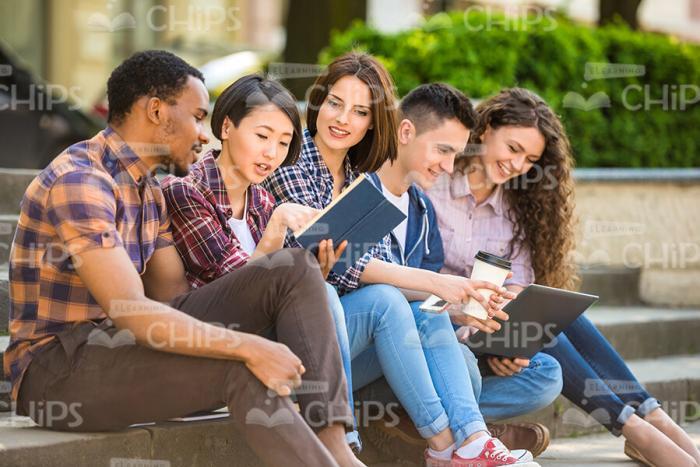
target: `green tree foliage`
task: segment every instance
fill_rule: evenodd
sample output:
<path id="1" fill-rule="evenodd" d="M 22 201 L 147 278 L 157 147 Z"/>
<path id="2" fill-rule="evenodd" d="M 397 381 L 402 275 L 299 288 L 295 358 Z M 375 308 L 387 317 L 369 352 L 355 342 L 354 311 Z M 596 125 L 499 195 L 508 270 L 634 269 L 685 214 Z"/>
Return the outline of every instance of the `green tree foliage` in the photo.
<path id="1" fill-rule="evenodd" d="M 383 34 L 357 21 L 348 30 L 334 33 L 329 46 L 320 53 L 321 63 L 327 63 L 334 57 L 350 50 L 364 50 L 377 56 L 394 76 L 399 96 L 421 83 L 440 81 L 450 83 L 476 99 L 491 96 L 504 87 L 521 86 L 537 92 L 560 114 L 571 139 L 578 166 L 621 167 L 700 167 L 700 46 L 680 42 L 669 36 L 629 30 L 628 26 L 617 24 L 594 28 L 575 23 L 562 16 L 543 15 L 526 18 L 509 18 L 482 11 L 439 13 L 419 27 L 395 34 Z M 600 63 L 644 66 L 644 75 L 597 79 L 586 76 L 587 64 Z"/>

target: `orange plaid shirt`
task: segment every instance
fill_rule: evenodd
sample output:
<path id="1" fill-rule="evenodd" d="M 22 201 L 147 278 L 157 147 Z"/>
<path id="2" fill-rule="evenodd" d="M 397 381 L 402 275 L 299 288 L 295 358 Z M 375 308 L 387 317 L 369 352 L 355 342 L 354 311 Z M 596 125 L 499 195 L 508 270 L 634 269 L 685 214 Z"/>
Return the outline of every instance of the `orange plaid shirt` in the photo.
<path id="1" fill-rule="evenodd" d="M 23 374 L 36 354 L 60 332 L 78 322 L 103 320 L 108 317 L 89 292 L 75 270 L 72 256 L 94 248 L 125 248 L 138 274 L 144 273 L 146 264 L 156 250 L 174 244 L 162 191 L 158 181 L 149 174 L 148 167 L 109 126 L 90 140 L 72 145 L 56 158 L 30 184 L 22 200 L 19 220 L 10 255 L 10 344 L 4 356 L 4 370 L 12 380 L 12 398 L 16 399 Z"/>

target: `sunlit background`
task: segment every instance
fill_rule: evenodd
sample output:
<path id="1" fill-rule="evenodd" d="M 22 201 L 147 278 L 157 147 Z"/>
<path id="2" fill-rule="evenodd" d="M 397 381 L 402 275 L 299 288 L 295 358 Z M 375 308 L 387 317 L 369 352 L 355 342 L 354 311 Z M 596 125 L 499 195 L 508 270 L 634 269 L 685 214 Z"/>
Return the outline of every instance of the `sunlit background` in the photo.
<path id="1" fill-rule="evenodd" d="M 213 101 L 223 88 L 242 75 L 261 70 L 283 80 L 303 107 L 306 91 L 327 61 L 342 53 L 356 48 L 375 54 L 391 70 L 400 96 L 421 82 L 444 81 L 453 84 L 475 99 L 482 99 L 507 86 L 526 86 L 543 96 L 561 116 L 573 144 L 577 167 L 577 212 L 579 219 L 576 258 L 591 280 L 583 286 L 603 290 L 612 303 L 620 290 L 634 290 L 631 296 L 620 294 L 618 302 L 700 306 L 700 168 L 700 0 L 541 0 L 537 1 L 385 0 L 0 0 L 0 167 L 40 169 L 69 144 L 88 138 L 105 125 L 107 107 L 105 88 L 110 71 L 133 52 L 154 48 L 170 50 L 202 69 Z"/>

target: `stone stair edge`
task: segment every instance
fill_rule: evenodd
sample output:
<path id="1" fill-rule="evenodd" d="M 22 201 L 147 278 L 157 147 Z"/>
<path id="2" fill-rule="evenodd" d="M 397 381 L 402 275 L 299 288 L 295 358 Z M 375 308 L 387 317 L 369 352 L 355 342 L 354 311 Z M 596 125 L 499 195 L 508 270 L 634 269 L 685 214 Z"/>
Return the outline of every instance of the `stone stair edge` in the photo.
<path id="1" fill-rule="evenodd" d="M 228 421 L 224 419 L 192 422 L 164 422 L 153 425 L 134 427 L 117 433 L 60 433 L 33 427 L 3 427 L 2 421 L 11 415 L 0 415 L 0 465 L 15 465 L 19 467 L 33 465 L 63 465 L 88 466 L 95 458 L 83 462 L 82 456 L 111 455 L 111 460 L 117 457 L 135 460 L 145 459 L 167 461 L 171 467 L 193 465 L 190 450 L 199 450 L 196 459 L 209 465 L 224 465 L 201 456 L 222 456 L 212 452 L 212 447 L 217 446 L 227 450 L 235 449 L 235 453 L 242 465 L 255 465 L 256 458 L 238 435 L 232 440 L 223 438 L 221 434 Z M 550 407 L 521 419 L 544 422 L 549 425 L 554 439 L 601 432 L 601 427 L 593 423 L 581 412 L 560 396 Z M 663 399 L 684 400 L 700 396 L 700 364 L 693 371 L 681 375 L 675 380 L 643 381 L 656 396 Z M 685 363 L 692 359 L 700 362 L 700 354 L 689 357 L 641 360 L 637 362 L 630 362 L 632 368 L 653 362 L 660 365 L 678 364 L 687 370 Z M 71 458 L 69 463 L 46 463 L 46 459 L 58 459 L 68 456 L 81 455 L 81 459 Z M 21 460 L 20 463 L 4 464 L 14 460 Z M 33 437 L 44 438 L 32 442 Z M 21 425 L 21 418 L 16 422 Z"/>

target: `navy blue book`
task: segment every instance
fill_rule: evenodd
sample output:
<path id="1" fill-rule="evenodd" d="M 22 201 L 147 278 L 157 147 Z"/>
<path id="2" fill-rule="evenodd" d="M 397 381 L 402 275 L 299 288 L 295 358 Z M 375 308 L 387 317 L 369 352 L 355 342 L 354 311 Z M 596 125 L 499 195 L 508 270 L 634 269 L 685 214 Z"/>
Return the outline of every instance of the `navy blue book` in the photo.
<path id="1" fill-rule="evenodd" d="M 334 265 L 333 272 L 342 274 L 367 252 L 371 246 L 376 244 L 407 217 L 386 198 L 380 190 L 363 173 L 331 203 L 315 217 L 304 228 L 294 232 L 295 239 L 305 248 L 317 256 L 319 243 L 323 240 L 332 239 L 335 248 L 347 239 L 348 244 L 343 254 Z"/>

